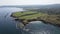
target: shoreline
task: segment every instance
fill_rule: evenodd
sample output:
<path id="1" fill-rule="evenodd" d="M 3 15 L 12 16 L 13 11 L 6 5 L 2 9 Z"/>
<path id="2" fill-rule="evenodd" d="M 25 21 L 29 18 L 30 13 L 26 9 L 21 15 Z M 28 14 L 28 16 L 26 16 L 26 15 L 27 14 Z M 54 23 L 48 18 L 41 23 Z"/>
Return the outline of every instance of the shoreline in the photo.
<path id="1" fill-rule="evenodd" d="M 41 21 L 46 24 L 49 24 L 60 27 L 60 24 L 56 23 L 58 24 L 48 21 L 43 19 L 38 19 L 41 17 L 39 17 L 36 19 L 28 19 L 30 20 L 22 19 L 17 18 L 19 17 L 13 16 L 14 12 L 13 14 L 12 12 L 11 17 L 13 17 L 15 21 L 18 21 L 22 23 L 22 25 L 23 23 L 25 27 L 26 24 L 29 24 L 29 22 L 36 21 Z"/>

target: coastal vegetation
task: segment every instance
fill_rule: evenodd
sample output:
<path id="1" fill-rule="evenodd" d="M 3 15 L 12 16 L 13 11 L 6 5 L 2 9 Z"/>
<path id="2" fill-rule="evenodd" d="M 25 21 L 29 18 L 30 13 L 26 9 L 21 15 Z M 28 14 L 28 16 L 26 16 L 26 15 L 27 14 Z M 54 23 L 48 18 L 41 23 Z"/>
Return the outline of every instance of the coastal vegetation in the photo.
<path id="1" fill-rule="evenodd" d="M 23 23 L 25 25 L 32 21 L 43 21 L 44 23 L 51 24 L 55 25 L 60 26 L 60 15 L 53 14 L 49 14 L 41 12 L 37 11 L 39 10 L 33 11 L 35 10 L 31 10 L 27 11 L 19 12 L 12 13 L 12 15 L 11 16 L 17 19 L 14 19 Z"/>

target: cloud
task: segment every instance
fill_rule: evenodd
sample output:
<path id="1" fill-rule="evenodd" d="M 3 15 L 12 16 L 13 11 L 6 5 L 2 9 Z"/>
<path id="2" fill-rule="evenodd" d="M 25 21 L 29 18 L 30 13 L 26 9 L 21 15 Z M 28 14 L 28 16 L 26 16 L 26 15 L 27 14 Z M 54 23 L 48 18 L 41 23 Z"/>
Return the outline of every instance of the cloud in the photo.
<path id="1" fill-rule="evenodd" d="M 60 0 L 0 0 L 0 5 L 34 5 L 37 4 L 35 5 L 44 4 L 60 4 Z"/>

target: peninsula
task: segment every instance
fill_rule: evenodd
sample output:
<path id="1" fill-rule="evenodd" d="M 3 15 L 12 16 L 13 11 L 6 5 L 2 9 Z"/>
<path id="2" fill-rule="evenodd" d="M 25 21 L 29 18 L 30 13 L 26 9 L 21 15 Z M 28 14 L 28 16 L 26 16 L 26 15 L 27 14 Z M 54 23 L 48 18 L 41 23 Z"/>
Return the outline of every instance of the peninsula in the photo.
<path id="1" fill-rule="evenodd" d="M 18 12 L 12 13 L 11 17 L 14 17 L 16 21 L 19 21 L 23 23 L 25 27 L 26 24 L 29 24 L 29 22 L 34 21 L 41 21 L 47 24 L 51 24 L 57 26 L 59 26 L 60 28 L 60 15 L 49 15 L 49 14 L 36 11 L 24 11 L 22 12 Z"/>

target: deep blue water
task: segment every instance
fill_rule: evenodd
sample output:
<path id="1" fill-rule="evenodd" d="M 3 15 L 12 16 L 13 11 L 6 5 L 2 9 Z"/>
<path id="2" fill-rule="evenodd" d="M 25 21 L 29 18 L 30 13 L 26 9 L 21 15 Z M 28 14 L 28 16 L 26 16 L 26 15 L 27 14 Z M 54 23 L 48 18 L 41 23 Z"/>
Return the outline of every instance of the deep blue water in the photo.
<path id="1" fill-rule="evenodd" d="M 0 8 L 0 34 L 19 34 L 19 30 L 17 29 L 16 28 L 16 23 L 18 22 L 14 21 L 15 20 L 11 17 L 10 16 L 13 11 L 14 12 L 18 11 L 22 11 L 22 7 L 21 9 L 19 8 L 12 8 L 8 7 L 10 8 L 6 7 L 4 8 Z"/>
<path id="2" fill-rule="evenodd" d="M 0 34 L 60 34 L 60 28 L 49 24 L 45 24 L 40 21 L 35 22 L 31 22 L 31 23 L 25 26 L 23 30 L 21 29 L 17 29 L 16 27 L 16 23 L 19 23 L 16 21 L 11 17 L 10 18 L 11 13 L 18 11 L 23 11 L 23 9 L 21 8 L 16 8 L 10 7 L 6 7 L 4 8 L 0 8 Z"/>

